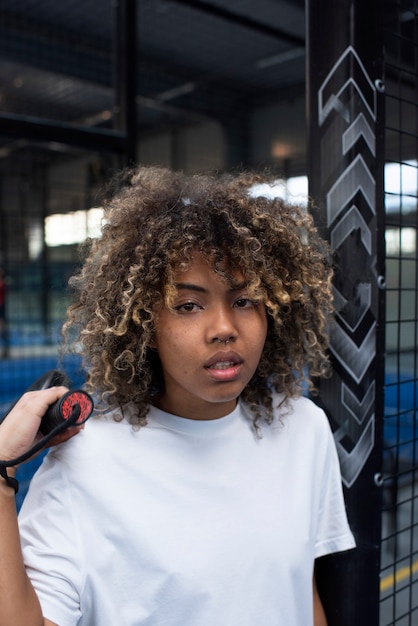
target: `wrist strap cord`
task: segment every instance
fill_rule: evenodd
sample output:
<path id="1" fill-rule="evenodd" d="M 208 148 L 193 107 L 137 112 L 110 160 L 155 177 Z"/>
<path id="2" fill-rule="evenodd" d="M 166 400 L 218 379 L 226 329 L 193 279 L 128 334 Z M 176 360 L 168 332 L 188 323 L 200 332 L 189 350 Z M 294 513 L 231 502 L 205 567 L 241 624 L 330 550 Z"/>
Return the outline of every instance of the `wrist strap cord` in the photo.
<path id="1" fill-rule="evenodd" d="M 14 489 L 16 495 L 19 489 L 19 483 L 17 479 L 13 477 L 9 476 L 8 477 L 6 466 L 2 464 L 0 464 L 0 474 L 4 479 L 7 484 L 12 488 Z"/>

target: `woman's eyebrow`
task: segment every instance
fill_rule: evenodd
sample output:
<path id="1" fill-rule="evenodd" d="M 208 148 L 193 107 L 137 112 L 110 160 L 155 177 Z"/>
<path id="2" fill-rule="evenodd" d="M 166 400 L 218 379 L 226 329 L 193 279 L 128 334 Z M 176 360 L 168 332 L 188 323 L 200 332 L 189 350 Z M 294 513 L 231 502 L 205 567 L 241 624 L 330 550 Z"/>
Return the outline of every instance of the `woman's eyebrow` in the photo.
<path id="1" fill-rule="evenodd" d="M 190 283 L 177 283 L 174 285 L 177 290 L 187 290 L 194 291 L 202 293 L 208 293 L 208 290 L 201 286 Z"/>
<path id="2" fill-rule="evenodd" d="M 205 288 L 199 285 L 191 283 L 175 283 L 174 287 L 178 290 L 188 290 L 206 294 L 210 292 Z M 231 292 L 239 291 L 247 288 L 249 282 L 245 281 L 240 282 L 232 284 L 229 290 Z"/>

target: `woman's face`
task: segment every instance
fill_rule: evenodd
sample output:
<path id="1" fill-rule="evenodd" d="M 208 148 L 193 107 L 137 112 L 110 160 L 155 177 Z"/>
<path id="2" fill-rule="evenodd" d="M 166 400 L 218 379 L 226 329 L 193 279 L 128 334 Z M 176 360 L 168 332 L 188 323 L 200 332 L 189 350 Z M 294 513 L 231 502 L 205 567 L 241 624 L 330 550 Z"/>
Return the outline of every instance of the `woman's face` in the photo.
<path id="1" fill-rule="evenodd" d="M 173 304 L 173 310 L 162 304 L 157 312 L 154 347 L 158 352 L 162 367 L 165 385 L 164 392 L 157 397 L 155 403 L 159 408 L 176 415 L 193 419 L 215 419 L 225 416 L 235 408 L 237 399 L 256 371 L 263 349 L 267 332 L 267 318 L 264 304 L 250 298 L 243 276 L 239 271 L 233 272 L 234 285 L 230 285 L 222 277 L 215 273 L 200 255 L 196 254 L 188 270 L 175 273 L 176 294 Z"/>

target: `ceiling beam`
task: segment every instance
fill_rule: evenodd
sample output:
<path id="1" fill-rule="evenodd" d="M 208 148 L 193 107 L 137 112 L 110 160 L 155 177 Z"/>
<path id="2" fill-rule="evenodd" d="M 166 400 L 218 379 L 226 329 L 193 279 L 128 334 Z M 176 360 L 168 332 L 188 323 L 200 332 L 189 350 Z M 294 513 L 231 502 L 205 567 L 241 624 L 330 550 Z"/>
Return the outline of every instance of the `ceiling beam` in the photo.
<path id="1" fill-rule="evenodd" d="M 305 47 L 305 39 L 278 28 L 254 19 L 239 13 L 236 13 L 218 5 L 213 4 L 204 0 L 167 0 L 165 1 L 185 6 L 197 11 L 203 12 L 207 14 L 249 29 L 259 33 L 282 41 L 294 46 Z"/>
<path id="2" fill-rule="evenodd" d="M 0 136 L 23 138 L 27 140 L 46 143 L 53 142 L 82 148 L 93 151 L 106 151 L 120 153 L 124 153 L 126 146 L 126 137 L 124 133 L 103 128 L 91 128 L 42 119 L 30 116 L 22 116 L 0 112 Z"/>

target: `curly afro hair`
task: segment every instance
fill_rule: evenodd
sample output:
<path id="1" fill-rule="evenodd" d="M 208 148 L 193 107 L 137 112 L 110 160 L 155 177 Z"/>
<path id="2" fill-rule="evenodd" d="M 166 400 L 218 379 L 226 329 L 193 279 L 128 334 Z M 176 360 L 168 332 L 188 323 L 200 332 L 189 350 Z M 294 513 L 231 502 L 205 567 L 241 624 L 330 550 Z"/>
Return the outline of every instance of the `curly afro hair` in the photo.
<path id="1" fill-rule="evenodd" d="M 195 251 L 205 255 L 213 269 L 228 278 L 226 267 L 240 270 L 253 291 L 264 300 L 268 319 L 268 332 L 262 356 L 255 374 L 241 395 L 254 414 L 255 425 L 262 415 L 269 423 L 273 417 L 272 391 L 280 392 L 285 401 L 300 394 L 305 383 L 313 390 L 312 378 L 327 375 L 329 368 L 327 353 L 329 321 L 332 315 L 332 266 L 328 246 L 320 237 L 307 210 L 279 199 L 257 196 L 251 191 L 257 183 L 271 182 L 258 174 L 245 172 L 235 175 L 188 175 L 155 167 L 142 167 L 123 172 L 105 205 L 105 218 L 101 237 L 88 242 L 89 249 L 82 270 L 69 280 L 74 296 L 64 327 L 64 337 L 82 354 L 88 374 L 87 389 L 95 393 L 100 406 L 121 406 L 129 402 L 136 405 L 136 415 L 130 419 L 136 425 L 145 424 L 148 409 L 153 397 L 164 385 L 158 356 L 151 348 L 157 307 L 164 303 L 170 307 L 169 296 L 174 291 L 173 273 L 187 267 Z"/>

